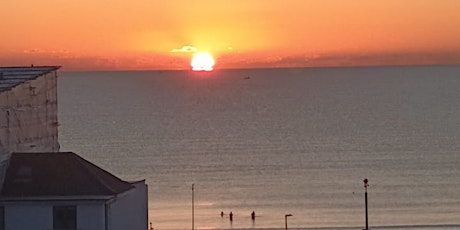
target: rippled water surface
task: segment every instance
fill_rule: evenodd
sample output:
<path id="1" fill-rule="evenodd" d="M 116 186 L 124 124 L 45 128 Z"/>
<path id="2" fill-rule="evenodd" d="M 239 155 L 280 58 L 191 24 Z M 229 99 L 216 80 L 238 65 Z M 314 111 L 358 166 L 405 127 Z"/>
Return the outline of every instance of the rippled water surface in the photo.
<path id="1" fill-rule="evenodd" d="M 146 179 L 149 186 L 149 218 L 155 229 L 190 229 L 192 220 L 192 184 L 194 184 L 194 228 L 249 229 L 285 228 L 285 214 L 294 214 L 288 218 L 289 228 L 349 227 L 360 230 L 364 224 L 364 195 L 363 178 L 369 178 L 369 223 L 373 229 L 382 229 L 374 226 L 403 226 L 395 229 L 459 229 L 460 213 L 460 66 L 444 66 L 440 67 L 387 67 L 223 70 L 210 73 L 196 73 L 185 71 L 59 73 L 59 139 L 62 151 L 73 151 L 125 180 Z M 249 216 L 253 210 L 257 216 L 254 222 Z M 227 215 L 230 211 L 235 215 L 232 223 Z"/>

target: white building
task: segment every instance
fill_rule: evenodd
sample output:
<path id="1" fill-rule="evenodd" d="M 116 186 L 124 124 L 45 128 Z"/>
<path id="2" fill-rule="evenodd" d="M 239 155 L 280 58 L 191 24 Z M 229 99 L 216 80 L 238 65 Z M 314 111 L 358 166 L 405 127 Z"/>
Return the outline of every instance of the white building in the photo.
<path id="1" fill-rule="evenodd" d="M 130 183 L 122 180 L 75 154 L 70 152 L 59 152 L 58 135 L 57 96 L 57 71 L 60 67 L 48 66 L 32 67 L 0 67 L 0 230 L 24 230 L 28 229 L 49 230 L 146 230 L 148 225 L 147 186 L 144 180 Z"/>
<path id="2" fill-rule="evenodd" d="M 12 152 L 28 152 L 32 151 L 51 152 L 59 151 L 58 136 L 57 101 L 57 71 L 60 67 L 50 66 L 42 66 L 40 67 L 0 67 L 0 155 Z"/>
<path id="3" fill-rule="evenodd" d="M 58 153 L 11 153 L 8 161 L 0 170 L 0 229 L 14 230 L 27 229 L 52 230 L 144 230 L 148 229 L 147 185 L 142 181 L 129 183 L 116 177 L 72 152 L 62 152 Z"/>

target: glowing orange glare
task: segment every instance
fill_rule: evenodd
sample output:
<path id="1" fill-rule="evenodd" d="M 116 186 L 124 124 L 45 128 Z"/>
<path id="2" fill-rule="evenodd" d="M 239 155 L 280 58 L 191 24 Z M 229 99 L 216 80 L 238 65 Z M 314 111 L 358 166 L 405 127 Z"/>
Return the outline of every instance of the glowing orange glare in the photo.
<path id="1" fill-rule="evenodd" d="M 191 62 L 191 66 L 193 71 L 212 71 L 215 63 L 214 58 L 209 53 L 205 52 L 199 52 L 194 55 Z"/>

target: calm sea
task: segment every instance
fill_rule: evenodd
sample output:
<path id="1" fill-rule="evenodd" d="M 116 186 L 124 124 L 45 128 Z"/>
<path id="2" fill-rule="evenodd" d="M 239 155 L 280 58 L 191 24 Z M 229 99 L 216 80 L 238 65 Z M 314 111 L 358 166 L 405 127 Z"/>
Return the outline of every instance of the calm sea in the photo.
<path id="1" fill-rule="evenodd" d="M 149 186 L 149 219 L 155 229 L 192 229 L 192 194 L 194 199 L 194 229 L 285 229 L 285 214 L 293 214 L 287 218 L 289 228 L 363 229 L 365 222 L 364 193 L 363 178 L 369 178 L 369 224 L 372 229 L 460 229 L 460 66 L 431 66 L 427 67 L 380 67 L 222 70 L 206 73 L 184 71 L 98 72 L 60 73 L 58 82 L 59 92 L 59 139 L 62 151 L 73 151 L 125 180 L 146 179 Z M 254 222 L 249 216 L 253 210 L 257 214 Z M 230 212 L 234 214 L 232 223 L 228 217 Z"/>

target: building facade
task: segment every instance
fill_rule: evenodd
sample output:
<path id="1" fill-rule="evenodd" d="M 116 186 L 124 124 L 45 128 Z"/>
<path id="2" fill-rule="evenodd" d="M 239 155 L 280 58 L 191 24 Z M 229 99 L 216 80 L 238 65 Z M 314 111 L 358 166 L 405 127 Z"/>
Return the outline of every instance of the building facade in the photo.
<path id="1" fill-rule="evenodd" d="M 75 230 L 148 230 L 147 186 L 144 180 L 135 182 L 127 182 L 122 180 L 75 154 L 70 152 L 62 152 L 60 153 L 13 153 L 6 164 L 2 167 L 0 198 L 0 229 L 10 229 Z"/>
<path id="2" fill-rule="evenodd" d="M 57 97 L 57 71 L 60 67 L 50 66 L 43 66 L 41 67 L 0 67 L 0 154 L 15 152 L 27 152 L 31 151 L 38 152 L 43 151 L 52 152 L 59 151 L 58 136 Z"/>
<path id="3" fill-rule="evenodd" d="M 0 67 L 0 230 L 32 229 L 49 230 L 143 230 L 148 229 L 148 205 L 147 187 L 145 180 L 130 182 L 124 181 L 75 154 L 71 152 L 59 152 L 58 133 L 57 100 L 57 71 L 60 67 L 48 66 L 32 67 Z"/>

